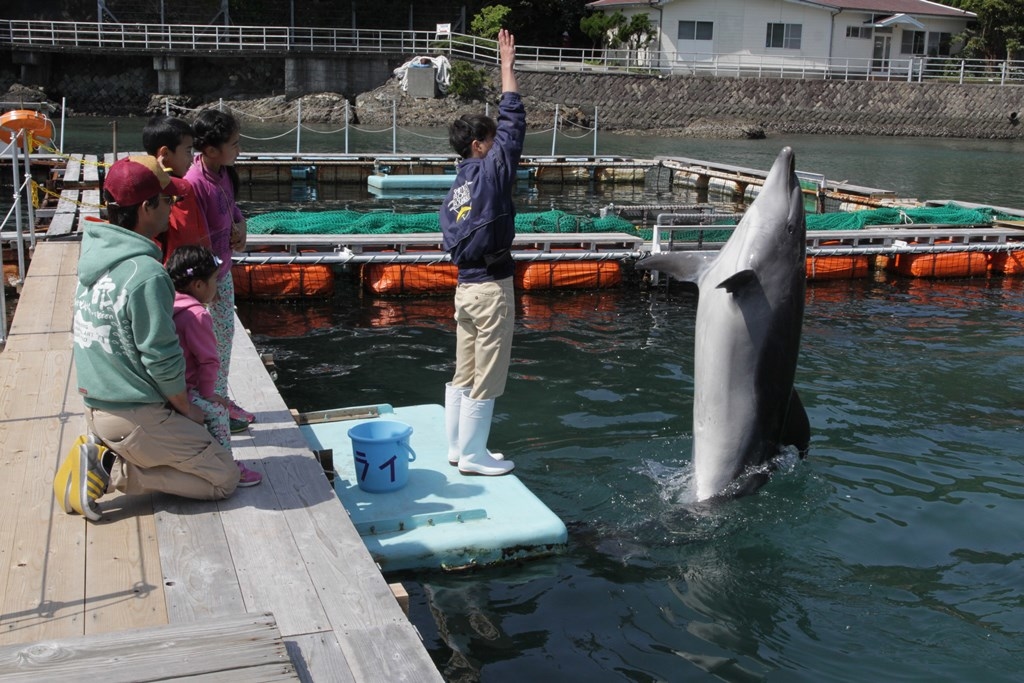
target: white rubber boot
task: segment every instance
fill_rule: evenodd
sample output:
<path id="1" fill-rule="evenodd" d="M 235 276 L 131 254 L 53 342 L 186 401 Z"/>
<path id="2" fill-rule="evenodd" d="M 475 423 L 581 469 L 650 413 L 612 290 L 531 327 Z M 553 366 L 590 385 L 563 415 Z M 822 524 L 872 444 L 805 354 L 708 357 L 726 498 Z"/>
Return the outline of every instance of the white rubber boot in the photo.
<path id="1" fill-rule="evenodd" d="M 470 393 L 472 387 L 454 387 L 450 382 L 445 384 L 445 423 L 448 446 L 448 460 L 450 465 L 458 466 L 461 453 L 458 443 L 459 423 L 462 399 Z M 487 452 L 494 460 L 503 460 L 504 456 L 500 453 L 493 453 Z"/>
<path id="2" fill-rule="evenodd" d="M 445 384 L 445 424 L 448 447 L 448 460 L 450 465 L 457 466 L 461 455 L 459 448 L 459 424 L 462 399 L 469 393 L 471 387 L 454 387 L 450 382 Z"/>
<path id="3" fill-rule="evenodd" d="M 487 450 L 486 445 L 490 430 L 494 406 L 494 399 L 478 400 L 463 396 L 461 402 L 458 440 L 461 455 L 458 465 L 461 474 L 473 475 L 496 476 L 506 474 L 514 468 L 514 462 L 493 457 Z"/>

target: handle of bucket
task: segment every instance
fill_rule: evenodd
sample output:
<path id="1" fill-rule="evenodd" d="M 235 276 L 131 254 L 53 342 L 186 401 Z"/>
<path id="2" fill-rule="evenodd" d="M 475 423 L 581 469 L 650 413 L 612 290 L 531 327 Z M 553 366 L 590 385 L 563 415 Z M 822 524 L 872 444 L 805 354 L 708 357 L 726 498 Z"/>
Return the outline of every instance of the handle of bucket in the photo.
<path id="1" fill-rule="evenodd" d="M 416 455 L 413 449 L 408 445 L 406 445 L 406 449 L 408 450 L 409 456 L 409 461 L 411 462 L 416 460 Z"/>

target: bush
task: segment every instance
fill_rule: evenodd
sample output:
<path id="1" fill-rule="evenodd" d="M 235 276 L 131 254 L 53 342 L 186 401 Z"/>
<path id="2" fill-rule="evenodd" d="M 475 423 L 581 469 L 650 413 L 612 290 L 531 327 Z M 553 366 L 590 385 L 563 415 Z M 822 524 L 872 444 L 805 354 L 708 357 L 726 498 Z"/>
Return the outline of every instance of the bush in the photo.
<path id="1" fill-rule="evenodd" d="M 485 86 L 489 80 L 485 69 L 474 67 L 471 62 L 461 61 L 454 61 L 451 65 L 450 80 L 448 93 L 463 99 L 482 99 L 485 95 Z"/>

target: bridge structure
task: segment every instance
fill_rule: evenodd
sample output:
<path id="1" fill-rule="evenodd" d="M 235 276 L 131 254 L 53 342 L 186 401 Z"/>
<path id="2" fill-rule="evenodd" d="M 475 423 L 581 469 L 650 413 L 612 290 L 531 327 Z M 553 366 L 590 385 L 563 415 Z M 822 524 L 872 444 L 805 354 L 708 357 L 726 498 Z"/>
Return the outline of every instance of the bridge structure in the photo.
<path id="1" fill-rule="evenodd" d="M 207 58 L 246 55 L 280 56 L 297 63 L 315 64 L 315 60 L 394 60 L 431 53 L 491 65 L 499 63 L 495 41 L 443 29 L 435 31 L 321 27 L 170 24 L 21 20 L 0 20 L 0 49 L 11 48 L 23 69 L 38 63 L 25 55 L 39 56 L 54 52 L 152 54 L 156 70 L 167 74 L 161 82 L 169 88 L 163 94 L 175 94 L 173 73 L 179 70 L 176 60 L 199 56 Z M 945 83 L 1024 85 L 1024 60 L 926 59 L 919 56 L 891 60 L 885 73 L 873 70 L 870 59 L 840 59 L 823 56 L 782 57 L 759 55 L 693 53 L 647 49 L 582 48 L 517 45 L 517 69 L 540 71 L 565 71 L 722 77 L 863 80 L 906 82 L 940 81 Z"/>

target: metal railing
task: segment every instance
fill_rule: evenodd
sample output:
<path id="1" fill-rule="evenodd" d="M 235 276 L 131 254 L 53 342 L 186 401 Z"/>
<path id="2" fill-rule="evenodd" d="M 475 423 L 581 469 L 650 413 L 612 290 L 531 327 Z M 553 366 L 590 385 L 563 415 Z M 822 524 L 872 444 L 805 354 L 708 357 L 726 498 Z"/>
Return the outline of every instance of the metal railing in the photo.
<path id="1" fill-rule="evenodd" d="M 496 65 L 498 61 L 495 41 L 464 34 L 438 35 L 430 31 L 415 31 L 333 28 L 202 25 L 133 24 L 82 22 L 0 20 L 0 45 L 29 50 L 92 50 L 182 54 L 200 51 L 286 53 L 393 54 L 409 55 L 435 53 Z M 913 82 L 935 81 L 1008 85 L 1024 85 L 1024 60 L 990 60 L 908 55 L 890 59 L 817 57 L 720 53 L 690 53 L 644 49 L 586 49 L 517 45 L 517 66 L 523 70 L 729 77 L 896 81 Z"/>

